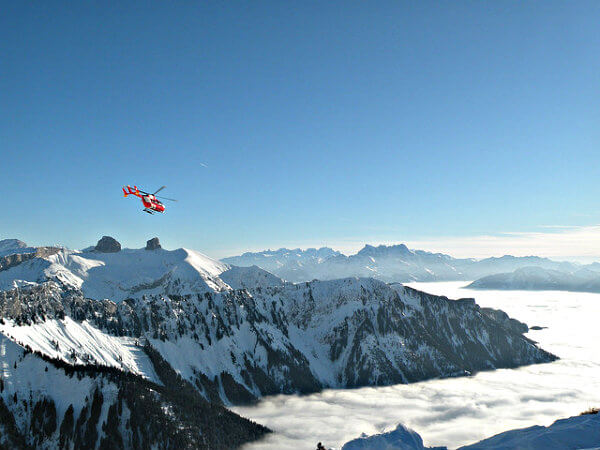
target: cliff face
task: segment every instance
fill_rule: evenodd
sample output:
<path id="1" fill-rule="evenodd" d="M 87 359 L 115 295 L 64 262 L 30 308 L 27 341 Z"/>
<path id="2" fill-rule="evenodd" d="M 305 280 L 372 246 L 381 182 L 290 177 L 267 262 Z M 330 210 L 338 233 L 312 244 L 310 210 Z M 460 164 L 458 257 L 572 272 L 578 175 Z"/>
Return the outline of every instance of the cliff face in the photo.
<path id="1" fill-rule="evenodd" d="M 35 258 L 44 258 L 53 255 L 57 254 L 60 250 L 60 248 L 54 247 L 38 247 L 26 252 L 15 253 L 0 257 L 0 271 L 4 271 L 17 266 L 23 262 L 31 260 Z"/>

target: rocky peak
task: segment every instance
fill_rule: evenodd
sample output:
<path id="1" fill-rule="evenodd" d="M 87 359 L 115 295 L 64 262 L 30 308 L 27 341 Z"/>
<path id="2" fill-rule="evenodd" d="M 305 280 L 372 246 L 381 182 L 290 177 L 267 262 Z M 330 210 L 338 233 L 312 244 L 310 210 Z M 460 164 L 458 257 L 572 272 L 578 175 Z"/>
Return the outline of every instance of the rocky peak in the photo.
<path id="1" fill-rule="evenodd" d="M 112 237 L 108 236 L 103 236 L 98 242 L 94 249 L 96 251 L 103 253 L 115 253 L 121 251 L 121 244 L 117 240 Z"/>
<path id="2" fill-rule="evenodd" d="M 403 244 L 394 245 L 390 246 L 384 245 L 380 245 L 376 247 L 367 244 L 356 254 L 358 255 L 378 257 L 401 256 L 412 255 L 412 252 Z"/>
<path id="3" fill-rule="evenodd" d="M 147 241 L 145 249 L 148 250 L 155 250 L 160 249 L 162 248 L 158 237 L 155 237 Z"/>

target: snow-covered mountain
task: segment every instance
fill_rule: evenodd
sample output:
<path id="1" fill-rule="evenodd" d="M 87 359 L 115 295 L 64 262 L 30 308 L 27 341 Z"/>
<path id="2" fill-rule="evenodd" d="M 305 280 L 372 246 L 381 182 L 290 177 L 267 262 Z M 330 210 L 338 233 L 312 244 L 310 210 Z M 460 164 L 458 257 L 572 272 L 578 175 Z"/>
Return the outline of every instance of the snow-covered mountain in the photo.
<path id="1" fill-rule="evenodd" d="M 162 448 L 167 449 L 229 449 L 259 438 L 269 430 L 229 411 L 222 406 L 209 403 L 193 388 L 157 362 L 156 367 L 162 367 L 159 385 L 134 375 L 93 365 L 74 366 L 36 354 L 0 334 L 0 447 L 10 449 L 38 448 L 43 449 L 124 449 Z"/>
<path id="2" fill-rule="evenodd" d="M 29 260 L 0 273 L 3 289 L 20 288 L 0 292 L 0 309 L 5 320 L 4 331 L 32 348 L 68 362 L 104 364 L 121 368 L 153 378 L 141 368 L 149 366 L 131 350 L 131 338 L 148 341 L 178 373 L 198 385 L 207 397 L 212 391 L 221 401 L 233 403 L 276 392 L 313 391 L 326 387 L 342 387 L 410 382 L 433 377 L 462 375 L 476 371 L 552 360 L 553 356 L 539 349 L 505 318 L 481 309 L 471 300 L 454 301 L 426 294 L 398 285 L 389 285 L 371 278 L 351 278 L 288 285 L 260 268 L 233 268 L 190 250 L 123 250 L 113 253 L 90 252 L 78 253 L 62 248 L 58 253 Z"/>
<path id="3" fill-rule="evenodd" d="M 585 449 L 592 450 L 600 447 L 600 414 L 584 414 L 577 416 L 558 420 L 549 426 L 535 426 L 507 431 L 474 444 L 461 447 L 460 450 L 489 450 L 512 449 L 544 450 L 549 449 Z"/>
<path id="4" fill-rule="evenodd" d="M 239 256 L 235 256 L 223 259 L 222 261 L 228 264 L 242 267 L 257 266 L 280 277 L 292 282 L 301 281 L 306 281 L 316 278 L 311 276 L 319 265 L 332 258 L 343 255 L 339 252 L 327 247 L 323 247 L 318 249 L 313 248 L 309 248 L 305 250 L 298 249 L 289 249 L 283 248 L 276 250 L 267 250 L 259 252 L 247 252 Z M 331 276 L 329 279 L 336 278 Z"/>
<path id="5" fill-rule="evenodd" d="M 243 267 L 232 266 L 220 274 L 219 277 L 229 286 L 234 289 L 254 289 L 259 287 L 274 286 L 281 286 L 286 283 L 280 278 L 262 269 L 257 266 Z"/>
<path id="6" fill-rule="evenodd" d="M 26 243 L 17 239 L 7 239 L 3 240 L 0 240 L 0 257 L 2 257 L 13 253 L 20 252 L 25 252 L 28 247 Z"/>
<path id="7" fill-rule="evenodd" d="M 341 450 L 447 450 L 447 447 L 425 447 L 421 436 L 417 433 L 401 424 L 399 424 L 395 429 L 389 432 L 368 436 L 364 433 L 359 437 L 350 441 L 343 445 Z"/>
<path id="8" fill-rule="evenodd" d="M 230 268 L 227 264 L 221 263 L 193 250 L 181 249 L 170 251 L 161 249 L 149 251 L 142 249 L 127 249 L 114 253 L 104 253 L 96 251 L 80 252 L 62 248 L 47 256 L 26 259 L 10 268 L 0 271 L 0 290 L 37 284 L 47 281 L 53 280 L 66 287 L 81 290 L 86 297 L 96 299 L 110 299 L 118 302 L 125 298 L 160 292 L 176 294 L 195 293 L 228 289 L 227 284 L 220 279 L 219 275 Z"/>
<path id="9" fill-rule="evenodd" d="M 352 278 L 291 284 L 257 267 L 233 267 L 191 250 L 125 249 L 106 239 L 100 249 L 81 252 L 60 248 L 18 261 L 0 272 L 0 336 L 62 365 L 92 367 L 129 374 L 144 383 L 164 384 L 164 372 L 177 374 L 209 402 L 231 404 L 250 402 L 263 395 L 279 393 L 312 392 L 328 387 L 339 388 L 412 382 L 430 378 L 467 375 L 476 371 L 551 361 L 556 358 L 522 335 L 528 327 L 498 311 L 479 307 L 472 299 L 452 300 L 369 278 Z M 23 414 L 8 403 L 10 414 Z"/>
<path id="10" fill-rule="evenodd" d="M 479 279 L 471 283 L 468 287 L 476 289 L 524 290 L 558 290 L 600 293 L 600 272 L 587 269 L 581 269 L 570 272 L 546 269 L 534 266 L 521 268 L 509 273 L 501 273 L 487 276 Z"/>
<path id="11" fill-rule="evenodd" d="M 320 263 L 332 257 L 341 255 L 341 253 L 325 246 L 318 249 L 314 248 L 310 248 L 303 250 L 299 248 L 295 249 L 289 249 L 283 248 L 276 250 L 267 250 L 259 252 L 247 252 L 241 255 L 223 259 L 225 262 L 238 266 L 250 266 L 255 265 L 272 272 L 291 263 L 301 266 L 307 264 Z"/>
<path id="12" fill-rule="evenodd" d="M 388 282 L 471 280 L 492 274 L 510 271 L 523 267 L 535 265 L 551 270 L 573 271 L 581 267 L 568 262 L 556 262 L 548 259 L 533 256 L 525 257 L 504 256 L 499 258 L 489 258 L 478 260 L 472 258 L 462 259 L 439 253 L 432 253 L 420 250 L 411 250 L 403 244 L 390 246 L 382 245 L 376 247 L 367 245 L 354 255 L 347 256 L 329 249 L 319 249 L 320 257 L 315 257 L 315 249 L 303 250 L 297 249 L 293 250 L 281 249 L 275 252 L 246 253 L 237 257 L 224 258 L 224 262 L 240 266 L 256 265 L 286 280 L 293 282 L 309 281 L 314 279 L 327 280 L 348 277 L 372 277 Z"/>
<path id="13" fill-rule="evenodd" d="M 507 431 L 473 444 L 462 447 L 458 450 L 507 450 L 518 449 L 537 450 L 560 449 L 586 449 L 591 450 L 599 448 L 600 442 L 600 414 L 585 414 L 559 420 L 547 427 L 541 426 L 535 426 Z M 399 424 L 395 430 L 370 436 L 363 435 L 345 444 L 341 450 L 435 450 L 433 449 L 443 450 L 447 447 L 424 447 L 422 438 L 418 433 Z"/>

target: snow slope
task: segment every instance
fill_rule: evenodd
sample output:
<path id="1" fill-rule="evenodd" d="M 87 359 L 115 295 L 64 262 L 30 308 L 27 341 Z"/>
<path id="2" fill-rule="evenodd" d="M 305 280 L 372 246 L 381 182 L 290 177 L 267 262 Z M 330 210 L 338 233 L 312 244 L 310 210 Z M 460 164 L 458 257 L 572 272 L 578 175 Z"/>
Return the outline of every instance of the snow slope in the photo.
<path id="1" fill-rule="evenodd" d="M 176 380 L 162 386 L 152 384 L 140 378 L 115 371 L 107 373 L 92 366 L 85 369 L 67 367 L 44 360 L 15 343 L 0 332 L 0 448 L 35 448 L 49 450 L 60 448 L 81 448 L 96 449 L 119 448 L 209 449 L 222 448 L 237 448 L 246 442 L 255 440 L 269 431 L 263 427 L 240 417 L 218 405 L 211 404 Z"/>
<path id="2" fill-rule="evenodd" d="M 571 417 L 559 420 L 547 427 L 537 426 L 507 431 L 473 444 L 462 447 L 458 450 L 544 450 L 591 449 L 600 447 L 600 414 L 591 414 Z M 431 447 L 424 447 L 421 436 L 415 432 L 399 424 L 395 430 L 370 436 L 364 435 L 345 444 L 341 450 L 419 450 L 427 449 Z M 434 447 L 441 450 L 446 447 Z"/>
<path id="3" fill-rule="evenodd" d="M 527 428 L 507 431 L 474 444 L 461 447 L 461 450 L 507 450 L 512 449 L 535 450 L 562 449 L 578 449 L 591 448 L 600 446 L 600 414 L 592 414 L 571 417 L 559 420 L 547 427 L 541 426 L 535 426 Z"/>
<path id="4" fill-rule="evenodd" d="M 67 316 L 63 319 L 50 319 L 40 323 L 35 323 L 29 326 L 18 326 L 11 320 L 4 320 L 0 325 L 0 332 L 23 346 L 29 346 L 33 351 L 37 351 L 52 358 L 60 359 L 71 364 L 93 364 L 117 368 L 137 374 L 160 384 L 160 380 L 154 370 L 152 363 L 141 347 L 138 338 L 112 336 L 99 330 L 86 321 L 79 323 Z"/>
<path id="5" fill-rule="evenodd" d="M 0 333 L 0 377 L 3 381 L 3 388 L 0 397 L 9 408 L 15 418 L 19 429 L 24 431 L 31 429 L 31 418 L 27 405 L 23 404 L 23 400 L 32 398 L 36 401 L 43 399 L 52 399 L 54 403 L 57 417 L 62 419 L 68 407 L 72 405 L 74 409 L 75 417 L 77 417 L 91 395 L 96 384 L 92 378 L 85 378 L 81 379 L 65 376 L 63 371 L 31 354 L 25 354 L 22 348 L 13 342 L 4 335 Z M 104 393 L 109 401 L 105 403 L 104 415 L 106 415 L 109 404 L 115 401 L 117 392 L 115 386 L 106 386 Z M 53 436 L 42 443 L 39 448 L 51 449 L 59 447 L 57 436 Z"/>

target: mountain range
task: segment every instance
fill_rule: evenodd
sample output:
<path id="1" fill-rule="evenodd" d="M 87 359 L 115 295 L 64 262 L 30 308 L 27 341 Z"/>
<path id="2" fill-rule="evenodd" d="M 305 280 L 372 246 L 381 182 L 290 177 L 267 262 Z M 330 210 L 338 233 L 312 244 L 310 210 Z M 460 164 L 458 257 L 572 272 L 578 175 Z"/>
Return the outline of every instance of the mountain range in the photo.
<path id="1" fill-rule="evenodd" d="M 221 261 L 238 266 L 258 266 L 290 282 L 301 282 L 315 279 L 326 280 L 348 277 L 371 277 L 387 282 L 442 281 L 474 280 L 493 274 L 511 272 L 520 268 L 534 266 L 550 270 L 569 272 L 584 269 L 600 272 L 599 264 L 583 266 L 568 262 L 559 262 L 535 256 L 517 257 L 508 255 L 483 259 L 465 258 L 454 258 L 445 254 L 410 249 L 404 244 L 388 246 L 384 245 L 376 246 L 366 245 L 355 254 L 347 256 L 328 248 L 300 250 L 281 249 L 274 251 L 270 250 L 225 258 Z"/>
<path id="2" fill-rule="evenodd" d="M 307 393 L 324 389 L 413 382 L 430 378 L 468 375 L 478 371 L 552 361 L 557 358 L 524 336 L 528 326 L 497 310 L 479 307 L 473 299 L 451 300 L 373 278 L 349 277 L 338 279 L 292 283 L 256 266 L 236 267 L 188 249 L 164 250 L 155 238 L 142 249 L 123 249 L 115 239 L 104 236 L 96 246 L 80 251 L 57 247 L 30 247 L 16 240 L 0 241 L 0 359 L 0 421 L 2 445 L 55 448 L 103 448 L 103 442 L 122 442 L 121 448 L 232 448 L 265 435 L 270 430 L 227 411 L 223 406 L 252 402 L 264 395 L 280 393 Z M 310 256 L 316 265 L 343 256 L 316 249 Z M 374 259 L 386 257 L 373 254 L 384 249 L 368 250 Z"/>

